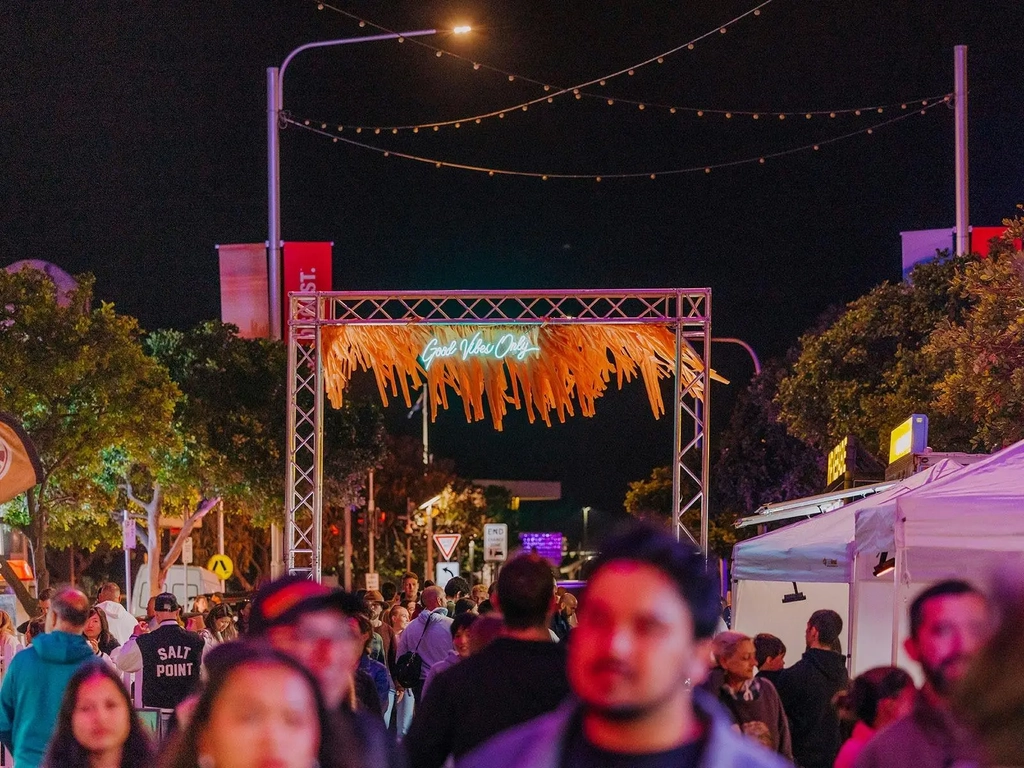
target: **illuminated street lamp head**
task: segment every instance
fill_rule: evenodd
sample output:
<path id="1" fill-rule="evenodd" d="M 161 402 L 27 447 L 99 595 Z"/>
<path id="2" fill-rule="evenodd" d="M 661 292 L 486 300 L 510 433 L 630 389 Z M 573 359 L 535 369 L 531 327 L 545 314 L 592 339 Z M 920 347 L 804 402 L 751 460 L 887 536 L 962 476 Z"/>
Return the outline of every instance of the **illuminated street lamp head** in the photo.
<path id="1" fill-rule="evenodd" d="M 453 30 L 454 34 L 466 34 L 470 32 L 472 28 L 468 25 L 458 25 L 460 26 L 455 26 Z"/>

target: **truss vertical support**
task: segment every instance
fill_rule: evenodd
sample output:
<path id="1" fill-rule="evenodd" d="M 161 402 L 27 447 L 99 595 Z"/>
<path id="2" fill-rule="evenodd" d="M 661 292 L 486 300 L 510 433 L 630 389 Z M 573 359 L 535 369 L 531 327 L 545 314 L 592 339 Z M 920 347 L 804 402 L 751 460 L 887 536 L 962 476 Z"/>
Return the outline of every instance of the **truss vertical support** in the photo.
<path id="1" fill-rule="evenodd" d="M 286 473 L 285 526 L 286 566 L 289 574 L 304 575 L 319 582 L 321 576 L 322 466 L 323 377 L 320 355 L 320 324 L 318 314 L 322 307 L 322 298 L 310 296 L 294 296 L 289 298 L 288 357 L 287 467 Z"/>
<path id="2" fill-rule="evenodd" d="M 682 521 L 682 516 L 685 511 L 683 504 L 681 482 L 683 454 L 682 434 L 684 385 L 681 374 L 682 366 L 682 352 L 684 343 L 684 329 L 682 304 L 683 298 L 681 294 L 677 298 L 677 313 L 679 317 L 675 325 L 674 394 L 673 413 L 673 452 L 672 475 L 672 510 L 676 539 L 681 541 L 683 532 L 692 540 L 691 536 Z"/>
<path id="3" fill-rule="evenodd" d="M 699 423 L 697 427 L 700 431 L 701 461 L 701 516 L 700 547 L 706 559 L 709 551 L 709 503 L 710 459 L 711 384 L 711 359 L 712 341 L 711 318 L 711 294 L 709 289 L 704 301 L 703 344 L 702 354 L 703 370 L 700 375 L 703 381 L 701 393 L 702 408 L 698 411 Z"/>

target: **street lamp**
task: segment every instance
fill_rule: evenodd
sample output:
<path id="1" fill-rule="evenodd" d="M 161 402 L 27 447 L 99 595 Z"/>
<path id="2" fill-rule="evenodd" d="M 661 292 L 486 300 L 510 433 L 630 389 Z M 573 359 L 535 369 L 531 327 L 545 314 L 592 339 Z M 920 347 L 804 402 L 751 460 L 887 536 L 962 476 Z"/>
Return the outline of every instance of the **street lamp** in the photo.
<path id="1" fill-rule="evenodd" d="M 269 267 L 268 271 L 270 323 L 271 336 L 276 339 L 283 339 L 282 326 L 281 238 L 280 225 L 280 179 L 279 146 L 280 116 L 284 108 L 283 84 L 285 72 L 292 59 L 298 54 L 308 49 L 421 36 L 437 34 L 435 28 L 411 31 L 314 42 L 301 45 L 288 54 L 279 68 L 273 67 L 267 69 L 268 184 Z M 468 32 L 470 27 L 461 27 L 456 30 L 460 33 Z"/>

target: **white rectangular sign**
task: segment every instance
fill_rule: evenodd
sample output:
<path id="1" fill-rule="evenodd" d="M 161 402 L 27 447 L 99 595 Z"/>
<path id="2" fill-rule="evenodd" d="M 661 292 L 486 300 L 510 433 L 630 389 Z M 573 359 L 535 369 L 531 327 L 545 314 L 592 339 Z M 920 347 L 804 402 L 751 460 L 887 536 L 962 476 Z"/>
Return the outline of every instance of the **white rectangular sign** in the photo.
<path id="1" fill-rule="evenodd" d="M 503 523 L 485 524 L 483 529 L 484 562 L 502 562 L 507 559 L 508 551 L 508 525 Z"/>
<path id="2" fill-rule="evenodd" d="M 380 587 L 380 580 L 379 573 L 375 572 L 373 573 L 365 573 L 365 589 L 368 591 L 379 591 Z"/>
<path id="3" fill-rule="evenodd" d="M 458 562 L 437 562 L 435 568 L 435 584 L 443 589 L 447 584 L 450 579 L 460 576 L 460 566 Z"/>
<path id="4" fill-rule="evenodd" d="M 191 536 L 186 538 L 185 538 L 181 552 L 182 558 L 182 563 L 185 565 L 190 565 L 193 561 L 193 541 Z"/>

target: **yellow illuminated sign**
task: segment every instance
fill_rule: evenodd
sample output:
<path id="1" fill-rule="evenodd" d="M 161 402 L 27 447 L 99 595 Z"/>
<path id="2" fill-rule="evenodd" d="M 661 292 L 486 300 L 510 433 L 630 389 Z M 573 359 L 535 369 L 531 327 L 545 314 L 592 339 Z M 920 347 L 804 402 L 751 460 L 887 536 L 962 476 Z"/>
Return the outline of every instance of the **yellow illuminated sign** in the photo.
<path id="1" fill-rule="evenodd" d="M 847 467 L 847 457 L 849 437 L 847 436 L 829 452 L 827 459 L 827 485 L 831 485 L 836 480 L 845 475 Z"/>
<path id="2" fill-rule="evenodd" d="M 889 463 L 893 463 L 899 459 L 912 453 L 920 453 L 924 451 L 927 445 L 928 421 L 927 416 L 919 414 L 914 414 L 891 432 L 890 440 Z"/>

